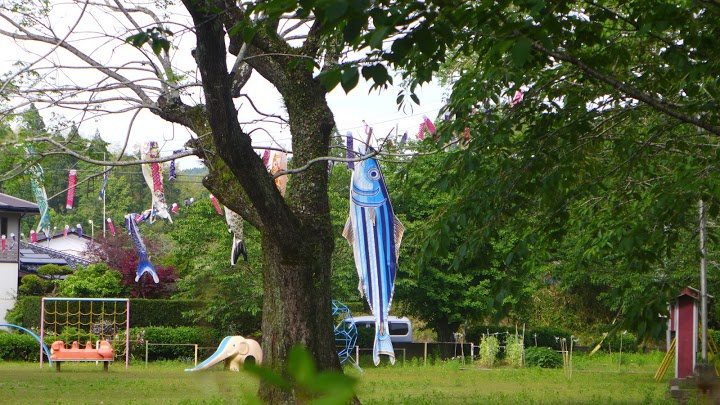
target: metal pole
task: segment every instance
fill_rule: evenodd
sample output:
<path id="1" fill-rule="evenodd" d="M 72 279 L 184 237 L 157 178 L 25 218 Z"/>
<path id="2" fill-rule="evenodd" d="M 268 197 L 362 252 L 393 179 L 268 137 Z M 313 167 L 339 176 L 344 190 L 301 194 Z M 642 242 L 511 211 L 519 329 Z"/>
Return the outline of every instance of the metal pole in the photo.
<path id="1" fill-rule="evenodd" d="M 125 331 L 126 339 L 126 369 L 130 368 L 129 367 L 129 362 L 130 342 L 130 337 L 129 333 L 130 329 L 129 323 L 130 325 L 130 301 L 128 298 L 126 301 L 126 333 Z"/>
<path id="2" fill-rule="evenodd" d="M 106 194 L 107 190 L 104 190 L 103 195 L 103 238 L 106 238 L 106 226 L 107 228 L 106 220 L 107 222 L 106 215 Z M 103 159 L 106 160 L 106 154 L 107 153 L 103 152 Z M 103 176 L 103 182 L 105 178 L 106 177 L 104 176 L 108 174 L 106 172 Z M 105 166 L 105 169 L 108 170 L 108 166 Z"/>
<path id="3" fill-rule="evenodd" d="M 194 346 L 194 366 L 197 366 L 198 350 L 198 346 L 196 343 Z"/>
<path id="4" fill-rule="evenodd" d="M 145 367 L 148 368 L 148 347 L 149 341 L 146 341 L 145 344 Z"/>
<path id="5" fill-rule="evenodd" d="M 44 296 L 41 300 L 41 314 L 40 337 L 40 368 L 44 367 L 43 366 L 43 352 L 44 332 L 44 326 L 45 310 L 44 312 L 45 304 L 45 298 Z M 18 250 L 19 252 L 19 247 Z"/>
<path id="6" fill-rule="evenodd" d="M 706 226 L 704 212 L 704 203 L 701 199 L 699 203 L 700 225 L 700 239 L 701 261 L 700 267 L 701 297 L 701 335 L 702 365 L 708 365 L 707 347 L 707 288 L 706 265 Z"/>

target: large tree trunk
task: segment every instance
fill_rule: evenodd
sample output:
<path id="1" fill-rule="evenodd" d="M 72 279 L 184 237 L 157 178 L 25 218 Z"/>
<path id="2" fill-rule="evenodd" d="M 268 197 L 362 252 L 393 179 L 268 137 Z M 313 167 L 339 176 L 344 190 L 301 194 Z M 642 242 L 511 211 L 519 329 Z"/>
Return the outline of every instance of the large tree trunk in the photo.
<path id="1" fill-rule="evenodd" d="M 319 370 L 341 370 L 334 342 L 330 292 L 330 260 L 334 245 L 327 192 L 328 178 L 327 164 L 316 164 L 289 179 L 286 197 L 282 197 L 262 162 L 253 149 L 250 137 L 241 130 L 232 98 L 232 81 L 228 73 L 226 61 L 225 31 L 220 17 L 204 4 L 191 0 L 184 0 L 194 19 L 197 39 L 197 60 L 202 78 L 206 102 L 207 121 L 211 129 L 213 150 L 205 154 L 212 173 L 204 183 L 227 206 L 240 214 L 261 231 L 263 254 L 263 312 L 262 333 L 263 365 L 285 375 L 287 355 L 294 345 L 303 345 L 310 351 Z M 293 167 L 300 167 L 316 157 L 328 155 L 334 119 L 325 99 L 326 91 L 307 69 L 296 64 L 287 56 L 260 56 L 253 59 L 254 67 L 280 91 L 289 117 L 293 151 Z M 294 393 L 287 393 L 262 381 L 259 392 L 263 400 L 270 403 L 290 403 L 296 400 Z M 252 52 L 264 53 L 255 46 L 266 44 L 257 38 L 264 38 L 271 47 L 276 39 L 269 33 L 257 32 Z M 238 183 L 241 189 L 233 189 Z"/>

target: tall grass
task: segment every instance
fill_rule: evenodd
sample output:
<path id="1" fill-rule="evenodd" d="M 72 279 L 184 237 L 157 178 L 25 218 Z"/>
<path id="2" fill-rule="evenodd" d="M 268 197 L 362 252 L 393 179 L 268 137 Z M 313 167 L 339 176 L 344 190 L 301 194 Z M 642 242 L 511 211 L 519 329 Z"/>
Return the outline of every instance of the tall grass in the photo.
<path id="1" fill-rule="evenodd" d="M 514 368 L 497 363 L 493 370 L 481 369 L 477 362 L 433 361 L 433 365 L 424 366 L 422 361 L 411 360 L 391 366 L 384 359 L 379 367 L 363 364 L 364 375 L 349 366 L 344 371 L 357 379 L 357 395 L 364 404 L 502 404 L 628 403 L 673 404 L 666 397 L 668 382 L 654 382 L 653 375 L 662 358 L 662 353 L 648 354 L 623 354 L 621 360 L 616 354 L 588 356 L 581 354 L 574 354 L 574 372 L 570 379 L 562 369 Z M 65 363 L 60 373 L 49 367 L 40 369 L 38 363 L 16 363 L 0 362 L 0 403 L 111 404 L 246 404 L 255 394 L 258 384 L 257 378 L 243 371 L 239 372 L 223 371 L 220 365 L 210 370 L 189 373 L 182 371 L 192 364 L 177 362 L 152 362 L 146 370 L 143 363 L 134 363 L 127 370 L 121 363 L 113 364 L 107 373 L 93 363 Z"/>

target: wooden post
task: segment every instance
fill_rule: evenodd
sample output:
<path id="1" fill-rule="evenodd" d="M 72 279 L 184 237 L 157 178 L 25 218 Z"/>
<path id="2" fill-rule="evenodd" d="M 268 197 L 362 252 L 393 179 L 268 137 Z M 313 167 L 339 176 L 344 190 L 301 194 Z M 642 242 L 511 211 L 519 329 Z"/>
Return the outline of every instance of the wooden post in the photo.
<path id="1" fill-rule="evenodd" d="M 425 341 L 424 344 L 424 366 L 428 365 L 427 364 L 427 341 Z"/>

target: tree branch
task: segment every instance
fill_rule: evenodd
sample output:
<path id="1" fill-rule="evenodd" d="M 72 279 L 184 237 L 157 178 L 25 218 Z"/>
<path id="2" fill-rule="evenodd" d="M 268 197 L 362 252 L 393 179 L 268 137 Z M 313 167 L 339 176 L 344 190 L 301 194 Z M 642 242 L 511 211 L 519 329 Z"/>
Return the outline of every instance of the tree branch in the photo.
<path id="1" fill-rule="evenodd" d="M 546 49 L 540 44 L 536 42 L 532 44 L 532 48 L 546 55 L 571 64 L 598 80 L 633 98 L 643 102 L 655 109 L 680 121 L 700 127 L 716 135 L 720 135 L 720 127 L 715 126 L 703 120 L 688 115 L 673 108 L 661 100 L 656 98 L 645 92 L 606 74 L 601 73 L 583 62 L 577 58 L 560 51 Z"/>

